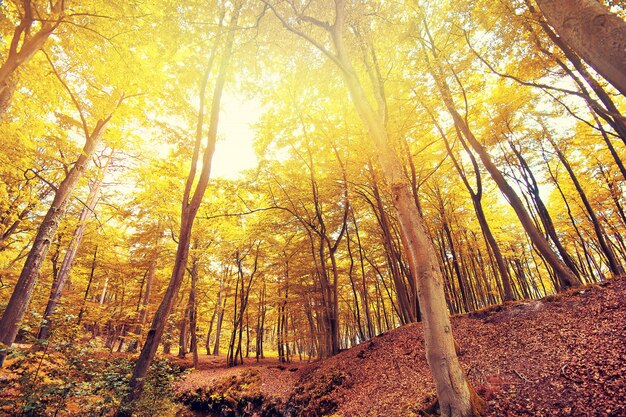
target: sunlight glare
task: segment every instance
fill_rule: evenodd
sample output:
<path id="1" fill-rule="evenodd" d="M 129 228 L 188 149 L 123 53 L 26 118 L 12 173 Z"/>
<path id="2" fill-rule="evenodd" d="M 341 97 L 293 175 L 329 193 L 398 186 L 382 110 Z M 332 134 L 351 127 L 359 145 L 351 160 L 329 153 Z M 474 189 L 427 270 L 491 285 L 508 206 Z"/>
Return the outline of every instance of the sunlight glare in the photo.
<path id="1" fill-rule="evenodd" d="M 258 163 L 253 147 L 254 132 L 252 126 L 259 120 L 262 110 L 258 102 L 240 96 L 225 94 L 222 101 L 222 110 L 220 116 L 218 141 L 213 159 L 212 174 L 213 178 L 237 179 L 242 171 L 256 167 Z"/>

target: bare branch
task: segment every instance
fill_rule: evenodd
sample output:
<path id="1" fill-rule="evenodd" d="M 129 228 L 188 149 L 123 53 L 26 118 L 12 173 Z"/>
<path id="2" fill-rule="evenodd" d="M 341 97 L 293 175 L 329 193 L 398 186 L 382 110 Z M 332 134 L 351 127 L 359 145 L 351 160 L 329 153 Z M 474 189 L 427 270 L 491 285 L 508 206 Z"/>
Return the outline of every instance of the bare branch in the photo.
<path id="1" fill-rule="evenodd" d="M 584 98 L 583 94 L 577 91 L 555 87 L 555 86 L 546 84 L 526 81 L 523 80 L 518 77 L 508 74 L 500 72 L 493 67 L 488 61 L 479 54 L 471 44 L 467 31 L 464 31 L 465 36 L 467 44 L 471 52 L 493 73 L 499 76 L 504 78 L 511 79 L 522 85 L 538 88 L 545 90 L 550 90 L 557 91 L 568 94 L 579 96 Z"/>
<path id="2" fill-rule="evenodd" d="M 28 168 L 24 173 L 24 178 L 28 181 L 32 180 L 35 177 L 39 179 L 49 186 L 52 190 L 53 189 L 55 193 L 58 190 L 56 186 L 43 177 L 36 171 L 32 168 Z M 32 173 L 35 176 L 30 178 L 27 175 L 28 172 Z"/>
<path id="3" fill-rule="evenodd" d="M 64 88 L 68 93 L 78 112 L 80 117 L 83 130 L 86 138 L 90 137 L 89 129 L 80 103 L 68 85 L 63 79 L 50 58 L 48 54 L 45 50 L 42 50 L 43 53 L 51 67 L 52 70 L 57 78 Z"/>
<path id="4" fill-rule="evenodd" d="M 299 15 L 298 17 L 302 20 L 306 22 L 310 23 L 323 29 L 329 32 L 331 28 L 329 23 L 328 22 L 324 22 L 310 16 L 304 15 Z"/>

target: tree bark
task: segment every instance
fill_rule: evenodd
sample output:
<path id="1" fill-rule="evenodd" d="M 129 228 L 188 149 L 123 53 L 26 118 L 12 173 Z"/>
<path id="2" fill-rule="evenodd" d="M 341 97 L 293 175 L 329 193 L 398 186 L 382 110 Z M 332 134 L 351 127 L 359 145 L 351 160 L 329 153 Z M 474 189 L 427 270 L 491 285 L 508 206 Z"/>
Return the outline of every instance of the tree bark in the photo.
<path id="1" fill-rule="evenodd" d="M 615 87 L 621 94 L 626 96 L 626 22 L 616 15 L 612 14 L 602 3 L 596 0 L 537 0 L 538 5 L 546 19 L 560 37 L 580 56 L 592 67 Z"/>
<path id="2" fill-rule="evenodd" d="M 617 107 L 603 85 L 595 79 L 581 59 L 565 41 L 559 36 L 554 31 L 546 21 L 543 14 L 534 7 L 530 0 L 524 0 L 527 6 L 532 15 L 552 42 L 559 47 L 569 61 L 574 67 L 604 105 L 604 108 L 591 97 L 585 86 L 582 82 L 564 62 L 550 49 L 542 45 L 540 38 L 536 36 L 534 41 L 538 48 L 547 56 L 551 57 L 572 79 L 578 87 L 584 99 L 593 112 L 609 123 L 624 143 L 626 143 L 626 120 Z M 531 24 L 526 27 L 531 33 L 535 33 Z"/>

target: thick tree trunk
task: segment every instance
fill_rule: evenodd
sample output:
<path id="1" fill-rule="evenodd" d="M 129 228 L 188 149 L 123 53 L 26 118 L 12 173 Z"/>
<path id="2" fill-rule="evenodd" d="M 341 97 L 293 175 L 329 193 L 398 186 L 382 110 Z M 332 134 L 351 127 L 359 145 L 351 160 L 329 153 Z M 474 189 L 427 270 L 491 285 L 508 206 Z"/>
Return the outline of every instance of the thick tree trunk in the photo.
<path id="1" fill-rule="evenodd" d="M 91 134 L 86 137 L 86 142 L 79 157 L 57 189 L 52 204 L 39 228 L 33 244 L 7 306 L 0 321 L 0 341 L 10 347 L 15 339 L 20 324 L 30 301 L 35 284 L 38 278 L 41 266 L 45 259 L 51 243 L 55 235 L 67 206 L 70 197 L 83 174 L 90 159 L 111 116 L 103 120 L 99 120 Z M 0 367 L 4 359 L 4 355 L 0 354 Z"/>
<path id="2" fill-rule="evenodd" d="M 132 413 L 127 406 L 133 407 L 135 401 L 139 400 L 143 389 L 144 378 L 146 374 L 162 338 L 167 319 L 175 301 L 176 295 L 181 285 L 185 270 L 185 265 L 187 258 L 191 233 L 191 227 L 192 223 L 189 218 L 187 210 L 185 210 L 181 224 L 181 231 L 172 277 L 162 301 L 154 316 L 151 327 L 147 335 L 146 340 L 134 369 L 130 385 L 131 391 L 122 408 L 118 411 L 118 415 L 123 416 L 130 416 Z"/>
<path id="3" fill-rule="evenodd" d="M 615 131 L 624 143 L 626 143 L 626 120 L 617 107 L 611 97 L 606 91 L 604 86 L 595 79 L 581 59 L 573 50 L 570 46 L 562 37 L 558 36 L 533 5 L 530 0 L 525 0 L 527 7 L 548 37 L 557 45 L 578 72 L 604 105 L 604 108 L 593 100 L 584 84 L 562 60 L 551 50 L 542 45 L 538 36 L 535 40 L 535 43 L 542 52 L 553 59 L 572 79 L 578 86 L 585 100 L 592 111 L 606 121 Z M 528 31 L 533 32 L 533 26 L 528 24 Z"/>
<path id="4" fill-rule="evenodd" d="M 16 85 L 16 82 L 13 76 L 0 84 L 0 121 L 8 109 L 10 105 Z"/>
<path id="5" fill-rule="evenodd" d="M 626 96 L 626 22 L 616 15 L 612 14 L 602 3 L 596 0 L 537 0 L 537 3 L 546 19 L 560 37 L 579 55 L 592 67 L 613 85 L 621 94 Z"/>

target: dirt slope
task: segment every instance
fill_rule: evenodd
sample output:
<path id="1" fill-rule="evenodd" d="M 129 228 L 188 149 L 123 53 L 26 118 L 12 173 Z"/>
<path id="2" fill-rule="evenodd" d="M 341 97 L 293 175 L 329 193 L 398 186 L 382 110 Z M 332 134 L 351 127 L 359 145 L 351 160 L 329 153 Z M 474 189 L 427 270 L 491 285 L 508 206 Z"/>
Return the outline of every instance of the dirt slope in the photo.
<path id="1" fill-rule="evenodd" d="M 538 301 L 513 303 L 453 319 L 454 332 L 461 349 L 461 362 L 478 391 L 488 400 L 489 416 L 626 416 L 626 279 L 622 278 L 571 293 Z M 425 359 L 421 324 L 416 323 L 389 332 L 327 360 L 280 370 L 274 366 L 255 374 L 261 387 L 258 401 L 274 402 L 270 412 L 251 408 L 236 415 L 274 415 L 307 416 L 328 415 L 348 417 L 369 416 L 400 417 L 422 415 L 420 410 L 428 405 L 434 397 L 434 388 Z M 192 373 L 193 383 L 187 382 L 184 389 L 189 390 L 204 380 L 202 374 Z M 279 387 L 275 396 L 272 390 L 274 386 Z M 292 391 L 288 396 L 285 387 Z"/>

